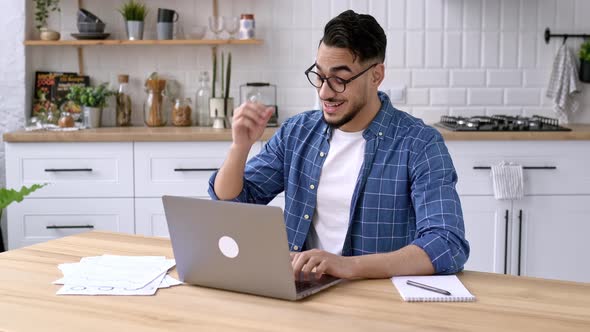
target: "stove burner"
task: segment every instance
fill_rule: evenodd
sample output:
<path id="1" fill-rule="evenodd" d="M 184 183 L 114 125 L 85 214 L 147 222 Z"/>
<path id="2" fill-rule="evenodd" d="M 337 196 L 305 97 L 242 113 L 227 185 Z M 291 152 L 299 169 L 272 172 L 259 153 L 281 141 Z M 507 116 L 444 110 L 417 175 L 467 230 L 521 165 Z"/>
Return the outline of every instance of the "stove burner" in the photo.
<path id="1" fill-rule="evenodd" d="M 434 125 L 453 131 L 571 131 L 570 128 L 559 126 L 559 121 L 556 119 L 535 115 L 531 117 L 527 117 L 500 115 L 493 115 L 491 116 L 478 116 L 468 117 L 446 116 L 441 116 L 440 122 Z"/>

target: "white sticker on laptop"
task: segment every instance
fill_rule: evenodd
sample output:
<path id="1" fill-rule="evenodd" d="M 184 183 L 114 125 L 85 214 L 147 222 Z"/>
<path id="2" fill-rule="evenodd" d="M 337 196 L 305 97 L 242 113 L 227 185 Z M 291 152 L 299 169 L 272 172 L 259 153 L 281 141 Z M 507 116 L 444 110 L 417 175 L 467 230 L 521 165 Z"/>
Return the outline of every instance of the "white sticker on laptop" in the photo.
<path id="1" fill-rule="evenodd" d="M 223 255 L 229 258 L 234 258 L 238 256 L 239 252 L 239 248 L 237 242 L 232 238 L 228 236 L 224 236 L 219 239 L 219 240 L 218 244 L 219 248 Z"/>

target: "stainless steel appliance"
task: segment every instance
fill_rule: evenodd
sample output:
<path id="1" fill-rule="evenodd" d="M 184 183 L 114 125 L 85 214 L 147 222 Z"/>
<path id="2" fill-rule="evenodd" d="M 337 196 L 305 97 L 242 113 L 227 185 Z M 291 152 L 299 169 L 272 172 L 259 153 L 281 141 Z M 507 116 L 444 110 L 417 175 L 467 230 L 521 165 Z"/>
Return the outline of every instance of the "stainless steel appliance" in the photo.
<path id="1" fill-rule="evenodd" d="M 571 131 L 571 129 L 566 127 L 560 126 L 557 119 L 535 115 L 528 117 L 500 115 L 493 115 L 491 116 L 476 116 L 470 117 L 448 116 L 441 116 L 441 120 L 434 125 L 446 129 L 453 131 Z"/>

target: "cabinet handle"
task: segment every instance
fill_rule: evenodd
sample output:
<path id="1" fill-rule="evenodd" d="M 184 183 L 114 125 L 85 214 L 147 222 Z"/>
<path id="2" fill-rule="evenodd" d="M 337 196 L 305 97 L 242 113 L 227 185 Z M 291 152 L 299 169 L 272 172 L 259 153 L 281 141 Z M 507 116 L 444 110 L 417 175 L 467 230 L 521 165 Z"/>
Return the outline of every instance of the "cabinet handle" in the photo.
<path id="1" fill-rule="evenodd" d="M 516 275 L 520 276 L 521 274 L 521 258 L 522 240 L 522 224 L 523 220 L 522 216 L 523 214 L 522 210 L 519 210 L 519 233 L 518 252 L 518 274 Z"/>
<path id="2" fill-rule="evenodd" d="M 504 274 L 507 274 L 507 270 L 508 250 L 508 235 L 509 215 L 509 210 L 506 210 L 505 213 L 505 232 L 504 259 Z"/>
<path id="3" fill-rule="evenodd" d="M 91 172 L 94 170 L 91 168 L 75 168 L 71 169 L 53 168 L 43 170 L 46 172 Z"/>
<path id="4" fill-rule="evenodd" d="M 555 166 L 523 166 L 523 169 L 526 170 L 555 170 L 558 168 Z M 474 166 L 473 169 L 476 170 L 491 170 L 491 166 Z"/>
<path id="5" fill-rule="evenodd" d="M 190 172 L 207 171 L 216 171 L 219 169 L 217 168 L 175 168 L 174 171 L 177 172 Z"/>
<path id="6" fill-rule="evenodd" d="M 95 227 L 92 225 L 49 225 L 45 227 L 47 228 L 45 229 L 92 229 Z"/>

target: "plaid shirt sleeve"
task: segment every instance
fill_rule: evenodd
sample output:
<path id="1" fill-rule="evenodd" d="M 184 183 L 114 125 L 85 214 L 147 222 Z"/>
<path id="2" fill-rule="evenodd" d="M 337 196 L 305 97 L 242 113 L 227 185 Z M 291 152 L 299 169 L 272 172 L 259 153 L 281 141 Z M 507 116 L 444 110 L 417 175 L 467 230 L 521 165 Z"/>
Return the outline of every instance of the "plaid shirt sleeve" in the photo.
<path id="1" fill-rule="evenodd" d="M 465 238 L 465 233 L 460 202 L 455 186 L 457 179 L 457 175 L 446 147 L 440 134 L 433 129 L 427 130 L 430 140 L 421 140 L 417 139 L 413 151 L 415 151 L 413 161 L 410 165 L 410 175 L 412 180 L 411 195 L 416 215 L 416 236 L 412 243 L 423 249 L 429 256 L 435 269 L 436 273 L 455 273 L 461 270 L 469 254 L 469 245 Z"/>

